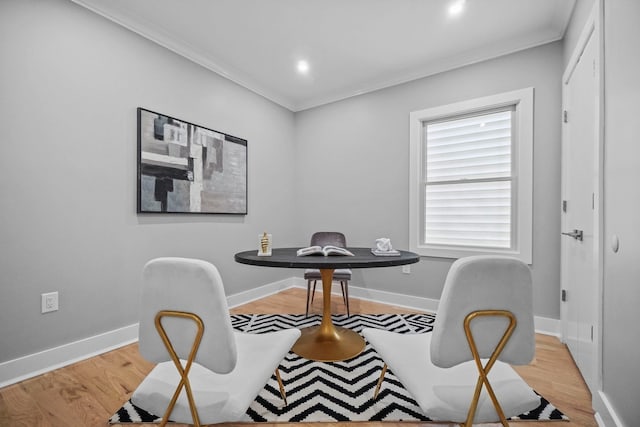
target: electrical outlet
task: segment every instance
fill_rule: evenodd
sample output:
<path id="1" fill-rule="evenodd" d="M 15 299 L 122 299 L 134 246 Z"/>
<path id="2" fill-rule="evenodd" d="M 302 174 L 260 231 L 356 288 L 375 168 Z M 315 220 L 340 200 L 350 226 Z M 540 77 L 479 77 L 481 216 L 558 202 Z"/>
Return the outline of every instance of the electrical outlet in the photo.
<path id="1" fill-rule="evenodd" d="M 58 292 L 52 292 L 50 293 L 45 293 L 41 294 L 41 313 L 44 313 L 56 311 L 59 309 L 58 300 Z"/>
<path id="2" fill-rule="evenodd" d="M 411 270 L 410 265 L 407 264 L 402 266 L 402 273 L 405 274 L 410 274 L 411 272 Z"/>

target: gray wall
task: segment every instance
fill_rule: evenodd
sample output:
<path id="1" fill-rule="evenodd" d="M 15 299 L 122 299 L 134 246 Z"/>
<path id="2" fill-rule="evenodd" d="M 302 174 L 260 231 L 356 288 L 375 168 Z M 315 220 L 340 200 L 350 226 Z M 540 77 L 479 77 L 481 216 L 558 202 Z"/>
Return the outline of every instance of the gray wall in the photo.
<path id="1" fill-rule="evenodd" d="M 640 394 L 640 370 L 637 365 L 640 358 L 640 343 L 637 325 L 640 302 L 640 201 L 640 170 L 639 166 L 640 151 L 638 118 L 640 114 L 638 99 L 640 92 L 640 61 L 638 46 L 640 38 L 640 3 L 636 0 L 606 0 L 604 12 L 605 46 L 605 195 L 604 203 L 605 217 L 603 338 L 603 390 L 614 410 L 626 426 L 638 425 Z M 620 248 L 617 254 L 611 250 L 610 243 L 614 234 L 620 237 Z"/>
<path id="2" fill-rule="evenodd" d="M 276 246 L 303 245 L 314 230 L 344 229 L 351 245 L 370 246 L 380 236 L 390 237 L 398 248 L 408 247 L 408 115 L 411 111 L 530 86 L 535 87 L 534 204 L 534 256 L 535 312 L 541 316 L 559 319 L 559 228 L 560 78 L 563 59 L 559 42 L 306 111 L 294 114 L 66 0 L 7 0 L 0 2 L 0 120 L 4 150 L 0 160 L 0 193 L 2 197 L 0 315 L 0 362 L 136 323 L 141 266 L 155 256 L 176 255 L 203 258 L 219 266 L 229 295 L 292 276 L 291 270 L 265 269 L 235 264 L 230 254 L 257 245 L 257 235 L 265 230 L 273 233 Z M 135 110 L 139 105 L 249 140 L 249 215 L 242 216 L 135 215 Z M 404 276 L 397 267 L 355 273 L 355 285 L 438 300 L 451 260 L 425 258 Z M 40 315 L 40 293 L 60 291 L 60 311 Z"/>
<path id="3" fill-rule="evenodd" d="M 273 233 L 277 245 L 293 245 L 293 208 L 294 114 L 190 62 L 66 0 L 3 0 L 0 4 L 0 133 L 3 142 L 0 158 L 0 192 L 2 199 L 0 235 L 0 362 L 137 322 L 139 280 L 143 263 L 156 256 L 188 256 L 210 260 L 219 267 L 228 295 L 291 276 L 290 270 L 262 269 L 234 263 L 232 253 L 257 246 L 258 234 L 265 230 Z M 249 214 L 245 216 L 186 216 L 136 215 L 136 109 L 141 106 L 247 139 L 249 150 Z M 40 315 L 40 293 L 51 291 L 60 292 L 60 311 Z"/>
<path id="4" fill-rule="evenodd" d="M 559 319 L 560 256 L 559 251 L 560 148 L 561 132 L 560 122 L 561 100 L 562 44 L 557 42 L 539 47 L 298 113 L 296 117 L 297 164 L 296 177 L 299 234 L 308 236 L 315 230 L 343 230 L 352 246 L 371 246 L 377 237 L 389 237 L 397 248 L 408 248 L 408 200 L 409 112 L 526 87 L 535 87 L 533 258 L 534 292 L 534 306 L 536 315 Z M 402 275 L 400 267 L 355 272 L 354 285 L 433 299 L 439 299 L 445 277 L 452 260 L 423 257 L 420 263 L 412 266 L 412 275 Z"/>

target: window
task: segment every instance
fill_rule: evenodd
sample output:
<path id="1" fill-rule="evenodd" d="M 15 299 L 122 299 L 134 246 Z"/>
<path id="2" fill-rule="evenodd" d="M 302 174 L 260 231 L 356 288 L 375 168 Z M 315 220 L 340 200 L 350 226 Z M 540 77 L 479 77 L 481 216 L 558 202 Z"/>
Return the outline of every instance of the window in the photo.
<path id="1" fill-rule="evenodd" d="M 533 129 L 533 89 L 530 88 L 414 112 L 410 116 L 410 249 L 422 255 L 453 258 L 476 254 L 501 254 L 515 256 L 531 264 L 532 240 L 532 161 Z"/>

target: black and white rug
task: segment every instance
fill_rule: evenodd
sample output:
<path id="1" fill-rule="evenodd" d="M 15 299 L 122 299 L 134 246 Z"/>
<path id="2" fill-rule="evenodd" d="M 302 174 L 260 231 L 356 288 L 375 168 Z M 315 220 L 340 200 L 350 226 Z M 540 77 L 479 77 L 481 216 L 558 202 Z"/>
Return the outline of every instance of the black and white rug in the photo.
<path id="1" fill-rule="evenodd" d="M 384 363 L 368 343 L 364 351 L 355 358 L 340 362 L 315 362 L 300 357 L 290 352 L 280 366 L 280 371 L 287 393 L 288 406 L 283 404 L 274 374 L 247 411 L 247 421 L 264 422 L 322 422 L 345 421 L 430 421 L 389 369 L 378 397 L 375 401 L 371 398 Z M 378 314 L 374 315 L 333 315 L 334 324 L 360 332 L 366 326 L 410 334 L 431 332 L 435 316 L 430 314 Z M 302 328 L 319 324 L 321 320 L 320 314 L 307 317 L 303 315 L 253 315 L 232 315 L 232 323 L 235 329 L 246 332 L 263 333 L 291 327 Z M 160 418 L 134 406 L 129 401 L 109 419 L 110 423 L 160 422 Z M 566 416 L 541 396 L 541 404 L 535 410 L 513 418 L 513 420 L 569 420 Z"/>

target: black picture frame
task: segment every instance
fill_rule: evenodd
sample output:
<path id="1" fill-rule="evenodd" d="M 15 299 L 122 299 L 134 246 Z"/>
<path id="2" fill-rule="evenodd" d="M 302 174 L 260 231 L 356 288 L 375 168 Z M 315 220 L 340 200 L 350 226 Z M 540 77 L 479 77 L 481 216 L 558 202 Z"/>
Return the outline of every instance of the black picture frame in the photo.
<path id="1" fill-rule="evenodd" d="M 224 214 L 247 215 L 248 149 L 247 140 L 140 107 L 137 110 L 137 213 L 202 214 Z"/>

